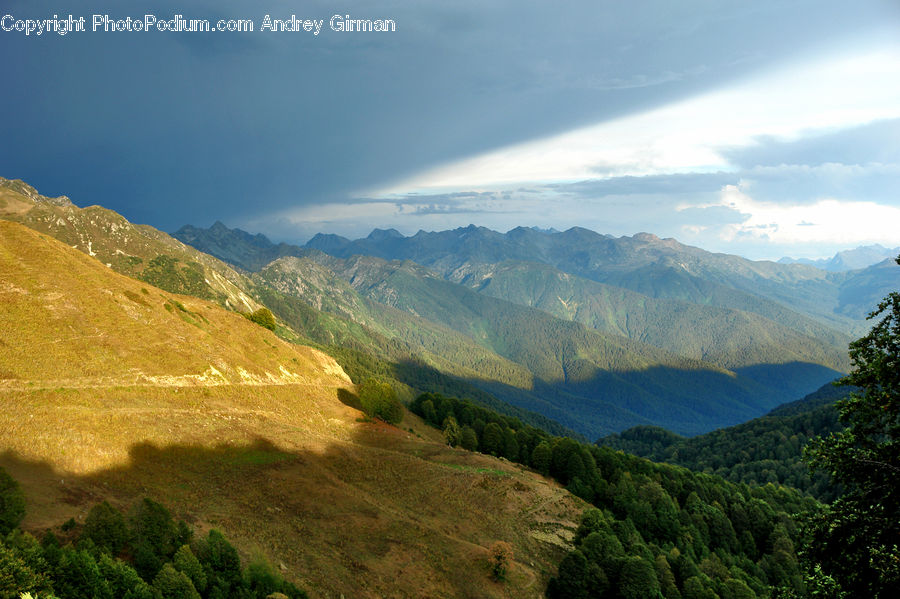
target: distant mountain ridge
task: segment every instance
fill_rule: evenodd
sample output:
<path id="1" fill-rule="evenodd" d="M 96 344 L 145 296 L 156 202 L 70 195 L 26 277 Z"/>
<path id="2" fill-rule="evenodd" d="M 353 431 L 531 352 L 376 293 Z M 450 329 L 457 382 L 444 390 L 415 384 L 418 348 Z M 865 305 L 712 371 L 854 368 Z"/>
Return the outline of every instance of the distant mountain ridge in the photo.
<path id="1" fill-rule="evenodd" d="M 737 374 L 731 398 L 746 402 L 758 392 L 767 395 L 770 407 L 803 395 L 847 369 L 846 347 L 851 333 L 866 326 L 855 314 L 840 313 L 842 276 L 803 265 L 788 266 L 707 252 L 646 233 L 618 239 L 577 228 L 562 232 L 518 228 L 504 234 L 473 225 L 449 231 L 404 236 L 395 230 L 375 230 L 367 237 L 355 240 L 329 234 L 317 234 L 304 247 L 258 243 L 259 237 L 240 232 L 234 235 L 234 247 L 251 247 L 245 240 L 252 237 L 256 253 L 230 252 L 238 267 L 250 269 L 279 253 L 318 263 L 370 300 L 450 328 L 535 373 L 534 390 L 515 390 L 486 381 L 480 384 L 505 400 L 544 413 L 570 426 L 585 425 L 584 414 L 608 423 L 636 417 L 635 423 L 659 418 L 639 391 L 622 383 L 645 385 L 662 373 L 648 367 L 668 354 Z M 602 386 L 599 379 L 586 387 L 582 368 L 594 360 L 575 349 L 575 365 L 531 351 L 560 334 L 562 322 L 572 321 L 609 336 L 604 343 L 628 337 L 645 356 L 638 378 L 626 379 L 605 387 L 612 406 L 588 408 L 584 394 L 596 394 Z M 500 332 L 500 327 L 516 322 L 511 305 L 481 313 L 489 304 L 480 295 L 539 310 Z M 554 316 L 553 334 L 532 332 L 516 337 L 546 319 L 540 312 Z M 314 303 L 333 292 L 321 289 L 312 296 L 299 290 L 297 298 Z M 189 229 L 199 247 L 213 248 L 200 229 Z M 896 273 L 870 273 L 873 289 Z M 673 379 L 651 391 L 683 387 L 685 381 Z M 217 245 L 229 247 L 221 227 L 216 227 Z M 562 335 L 570 340 L 584 334 L 575 327 Z M 469 296 L 450 284 L 460 285 L 478 293 Z M 295 272 L 299 282 L 318 275 Z M 596 425 L 577 429 L 591 435 Z M 684 419 L 673 427 L 686 432 Z M 559 412 L 562 405 L 574 416 Z M 638 363 L 629 357 L 621 364 Z M 498 345 L 502 339 L 518 341 Z"/>
<path id="2" fill-rule="evenodd" d="M 359 254 L 344 259 L 309 248 L 272 243 L 264 236 L 233 230 L 218 222 L 208 229 L 182 227 L 180 242 L 150 227 L 133 225 L 119 215 L 99 207 L 77 208 L 65 199 L 53 203 L 22 183 L 0 181 L 0 215 L 51 234 L 117 270 L 172 291 L 210 299 L 236 310 L 249 311 L 265 304 L 275 312 L 286 338 L 322 344 L 358 377 L 377 372 L 404 385 L 469 396 L 497 409 L 551 429 L 559 423 L 591 438 L 640 424 L 661 424 L 688 435 L 745 420 L 803 394 L 846 370 L 846 335 L 778 303 L 728 285 L 724 263 L 735 262 L 745 277 L 772 267 L 718 255 L 708 264 L 708 253 L 645 233 L 623 240 L 577 228 L 563 233 L 522 228 L 503 234 L 477 227 L 405 237 L 395 230 L 376 230 L 356 243 L 336 236 L 320 236 L 318 243 L 346 254 L 348 245 L 361 244 L 376 254 L 422 254 L 431 265 Z M 536 257 L 568 267 L 586 263 L 605 276 L 629 277 L 641 285 L 647 283 L 646 269 L 662 269 L 682 254 L 695 257 L 692 269 L 700 274 L 718 271 L 725 283 L 696 276 L 691 293 L 675 299 L 666 277 L 649 276 L 650 283 L 663 286 L 657 296 L 565 271 Z M 854 273 L 861 298 L 892 273 L 872 270 Z M 781 268 L 777 280 L 799 279 L 792 269 L 817 272 L 809 267 Z M 585 250 L 582 256 L 562 239 L 574 239 Z M 183 242 L 190 242 L 218 256 L 201 252 Z"/>
<path id="3" fill-rule="evenodd" d="M 805 264 L 833 272 L 840 272 L 863 269 L 883 261 L 895 258 L 900 254 L 900 246 L 892 248 L 887 248 L 879 244 L 875 244 L 837 252 L 832 258 L 810 259 L 784 257 L 777 261 L 782 264 Z"/>

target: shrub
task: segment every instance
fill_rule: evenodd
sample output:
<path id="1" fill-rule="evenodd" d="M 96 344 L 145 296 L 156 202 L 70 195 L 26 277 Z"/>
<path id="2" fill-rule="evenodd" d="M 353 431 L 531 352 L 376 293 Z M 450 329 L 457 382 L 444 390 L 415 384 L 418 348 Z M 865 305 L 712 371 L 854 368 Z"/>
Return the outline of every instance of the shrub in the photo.
<path id="1" fill-rule="evenodd" d="M 272 331 L 274 331 L 276 327 L 276 323 L 275 318 L 271 311 L 267 308 L 263 307 L 245 316 L 248 318 L 248 319 L 257 324 Z"/>
<path id="2" fill-rule="evenodd" d="M 509 568 L 512 563 L 513 555 L 513 550 L 510 544 L 503 541 L 497 541 L 491 547 L 489 560 L 491 567 L 491 572 L 494 579 L 499 581 L 505 579 L 507 573 Z"/>

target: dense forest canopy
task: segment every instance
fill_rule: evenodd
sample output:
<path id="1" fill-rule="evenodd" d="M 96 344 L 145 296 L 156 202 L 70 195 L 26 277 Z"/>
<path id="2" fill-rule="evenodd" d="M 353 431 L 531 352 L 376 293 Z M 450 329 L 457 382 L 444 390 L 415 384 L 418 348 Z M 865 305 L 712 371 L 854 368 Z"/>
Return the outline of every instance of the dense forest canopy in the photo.
<path id="1" fill-rule="evenodd" d="M 409 407 L 434 427 L 442 428 L 448 443 L 517 461 L 559 481 L 595 507 L 586 512 L 575 539 L 575 549 L 565 557 L 547 591 L 550 598 L 607 597 L 653 597 L 659 592 L 667 599 L 675 597 L 768 597 L 777 586 L 802 591 L 803 582 L 795 547 L 799 539 L 794 513 L 818 509 L 815 501 L 792 489 L 772 484 L 757 486 L 730 483 L 719 477 L 689 471 L 681 467 L 656 463 L 607 448 L 554 436 L 466 401 L 434 394 L 422 394 Z"/>

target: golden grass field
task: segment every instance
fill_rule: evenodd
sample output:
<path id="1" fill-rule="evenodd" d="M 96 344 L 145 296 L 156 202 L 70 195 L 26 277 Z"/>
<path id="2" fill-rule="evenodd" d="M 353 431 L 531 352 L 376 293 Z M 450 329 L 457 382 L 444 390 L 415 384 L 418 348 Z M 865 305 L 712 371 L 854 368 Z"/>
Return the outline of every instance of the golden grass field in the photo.
<path id="1" fill-rule="evenodd" d="M 209 302 L 165 292 L 117 274 L 89 256 L 22 226 L 0 220 L 0 464 L 21 482 L 26 494 L 28 513 L 23 527 L 36 532 L 85 515 L 92 505 L 104 498 L 124 509 L 142 495 L 163 502 L 202 533 L 211 526 L 223 530 L 245 557 L 261 553 L 314 597 L 539 597 L 573 532 L 584 504 L 550 481 L 511 463 L 444 446 L 438 434 L 409 413 L 400 428 L 363 420 L 360 413 L 338 401 L 338 390 L 353 386 L 332 359 L 310 348 L 287 344 L 269 331 Z M 512 544 L 516 561 L 505 583 L 490 580 L 486 550 L 497 539 Z"/>

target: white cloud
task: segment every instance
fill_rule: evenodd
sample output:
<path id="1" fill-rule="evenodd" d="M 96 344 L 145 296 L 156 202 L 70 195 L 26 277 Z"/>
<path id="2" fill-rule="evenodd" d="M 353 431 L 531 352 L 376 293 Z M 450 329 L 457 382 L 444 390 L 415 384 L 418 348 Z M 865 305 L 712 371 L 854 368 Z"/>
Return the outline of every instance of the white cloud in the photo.
<path id="1" fill-rule="evenodd" d="M 751 198 L 744 186 L 727 185 L 722 190 L 719 202 L 702 205 L 681 205 L 678 210 L 725 207 L 743 215 L 743 222 L 724 224 L 716 228 L 719 239 L 729 242 L 755 240 L 784 244 L 805 244 L 828 243 L 854 246 L 867 243 L 880 243 L 892 246 L 900 243 L 900 207 L 889 206 L 868 201 L 849 201 L 834 199 L 821 199 L 813 203 L 791 204 L 760 201 Z"/>
<path id="2" fill-rule="evenodd" d="M 719 149 L 752 145 L 762 136 L 790 141 L 811 132 L 836 130 L 900 116 L 900 46 L 896 45 L 875 50 L 794 64 L 775 72 L 761 75 L 737 85 L 643 113 L 548 138 L 508 147 L 431 170 L 379 191 L 382 195 L 400 194 L 414 191 L 483 188 L 527 182 L 557 182 L 627 175 L 636 176 L 690 172 L 707 172 L 735 170 Z"/>

